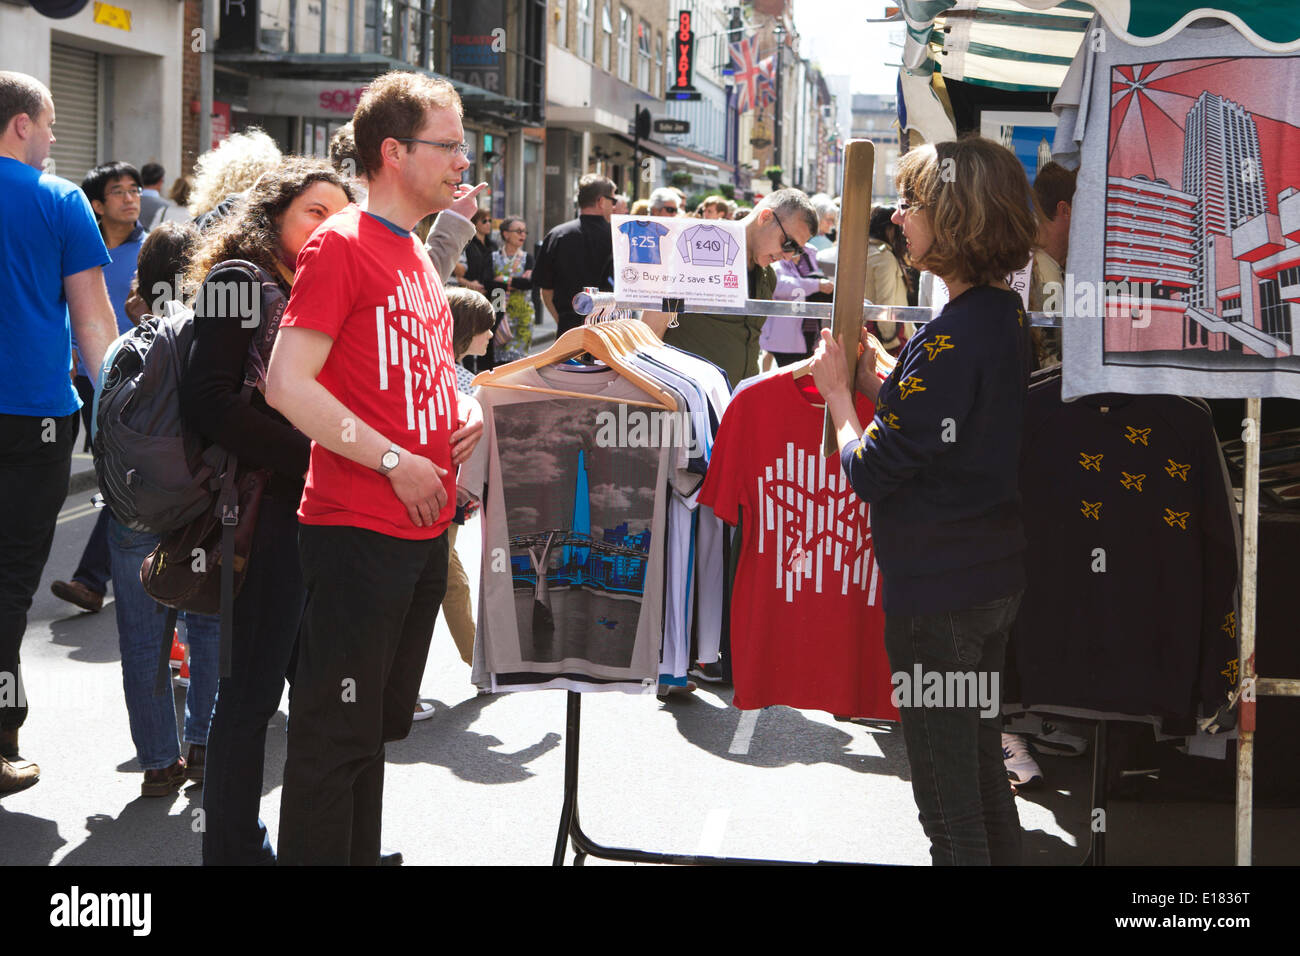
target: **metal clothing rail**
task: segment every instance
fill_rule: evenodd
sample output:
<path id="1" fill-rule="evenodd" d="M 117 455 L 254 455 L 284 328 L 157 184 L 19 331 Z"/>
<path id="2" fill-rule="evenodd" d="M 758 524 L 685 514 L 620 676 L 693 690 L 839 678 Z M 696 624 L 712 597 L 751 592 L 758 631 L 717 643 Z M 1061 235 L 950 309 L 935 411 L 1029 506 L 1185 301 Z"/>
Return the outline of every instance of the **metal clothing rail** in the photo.
<path id="1" fill-rule="evenodd" d="M 828 320 L 832 319 L 832 304 L 823 302 L 764 300 L 746 299 L 744 307 L 728 306 L 708 306 L 692 307 L 692 311 L 729 315 L 780 316 Z M 613 293 L 587 290 L 574 295 L 573 304 L 575 313 L 586 316 L 614 310 L 650 310 L 674 313 L 682 313 L 688 311 L 682 299 L 664 299 L 657 310 L 651 304 L 616 299 Z M 929 307 L 878 305 L 863 300 L 863 319 L 869 321 L 910 322 L 920 324 L 932 321 L 938 312 Z M 1028 316 L 1032 325 L 1040 327 L 1062 328 L 1062 313 L 1030 312 Z"/>
<path id="2" fill-rule="evenodd" d="M 649 851 L 631 848 L 605 846 L 594 841 L 581 829 L 577 804 L 581 721 L 581 693 L 567 691 L 564 784 L 559 828 L 552 863 L 556 867 L 563 867 L 570 842 L 574 852 L 573 866 L 582 866 L 588 856 L 622 862 L 680 865 L 747 865 L 810 866 L 814 865 L 869 866 L 888 865 L 858 861 L 803 861 L 707 856 Z M 1094 725 L 1092 809 L 1107 810 L 1107 794 L 1109 721 L 1101 719 L 1087 722 Z M 1089 850 L 1080 866 L 1105 866 L 1105 828 L 1091 827 Z"/>

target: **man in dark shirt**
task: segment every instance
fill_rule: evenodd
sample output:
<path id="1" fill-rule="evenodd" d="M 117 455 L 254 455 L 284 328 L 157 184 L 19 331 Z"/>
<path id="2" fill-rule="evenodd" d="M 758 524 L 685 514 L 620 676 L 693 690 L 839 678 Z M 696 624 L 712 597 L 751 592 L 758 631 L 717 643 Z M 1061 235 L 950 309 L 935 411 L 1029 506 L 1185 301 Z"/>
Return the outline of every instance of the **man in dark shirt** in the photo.
<path id="1" fill-rule="evenodd" d="M 541 291 L 541 298 L 547 309 L 557 319 L 557 335 L 582 324 L 584 318 L 573 311 L 572 298 L 585 287 L 591 286 L 612 292 L 612 235 L 609 221 L 616 201 L 615 185 L 609 178 L 596 174 L 588 174 L 580 179 L 577 200 L 580 216 L 553 228 L 545 238 L 533 277 Z"/>

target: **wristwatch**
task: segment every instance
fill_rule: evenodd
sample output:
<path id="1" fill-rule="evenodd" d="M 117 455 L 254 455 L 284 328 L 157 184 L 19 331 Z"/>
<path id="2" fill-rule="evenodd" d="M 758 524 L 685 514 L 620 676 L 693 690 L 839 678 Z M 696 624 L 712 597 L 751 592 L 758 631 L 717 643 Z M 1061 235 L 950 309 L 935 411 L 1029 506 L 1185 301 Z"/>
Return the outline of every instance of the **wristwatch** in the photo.
<path id="1" fill-rule="evenodd" d="M 381 459 L 381 463 L 379 467 L 381 474 L 387 475 L 398 466 L 402 449 L 394 443 L 390 443 L 389 449 L 384 454 Z"/>

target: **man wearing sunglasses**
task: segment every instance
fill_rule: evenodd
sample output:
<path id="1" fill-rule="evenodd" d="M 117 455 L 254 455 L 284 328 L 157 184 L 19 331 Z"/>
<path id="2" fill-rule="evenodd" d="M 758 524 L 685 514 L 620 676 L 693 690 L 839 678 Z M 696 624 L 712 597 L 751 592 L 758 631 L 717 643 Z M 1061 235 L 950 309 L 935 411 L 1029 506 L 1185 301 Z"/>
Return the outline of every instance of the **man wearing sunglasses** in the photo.
<path id="1" fill-rule="evenodd" d="M 799 256 L 808 240 L 817 233 L 818 217 L 807 196 L 797 189 L 781 189 L 763 199 L 744 220 L 748 261 L 748 298 L 771 299 L 776 286 L 776 276 L 772 266 L 777 261 Z M 733 389 L 744 378 L 757 374 L 760 336 L 766 317 L 700 313 L 682 314 L 675 328 L 667 329 L 667 313 L 645 313 L 644 317 L 668 343 L 712 361 L 724 370 Z"/>

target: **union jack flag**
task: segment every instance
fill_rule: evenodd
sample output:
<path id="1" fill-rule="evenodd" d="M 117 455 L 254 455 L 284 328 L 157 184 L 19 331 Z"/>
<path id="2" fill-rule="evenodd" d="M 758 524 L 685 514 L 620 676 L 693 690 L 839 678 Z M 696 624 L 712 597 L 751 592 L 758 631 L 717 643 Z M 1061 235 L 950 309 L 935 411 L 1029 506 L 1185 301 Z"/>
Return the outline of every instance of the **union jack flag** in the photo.
<path id="1" fill-rule="evenodd" d="M 759 93 L 757 108 L 761 111 L 775 101 L 775 56 L 770 55 L 758 63 L 759 75 Z"/>
<path id="2" fill-rule="evenodd" d="M 765 82 L 762 67 L 757 58 L 758 37 L 754 36 L 730 44 L 729 48 L 732 59 L 736 66 L 734 78 L 736 84 L 737 100 L 737 112 L 743 112 L 759 105 L 760 86 Z"/>

